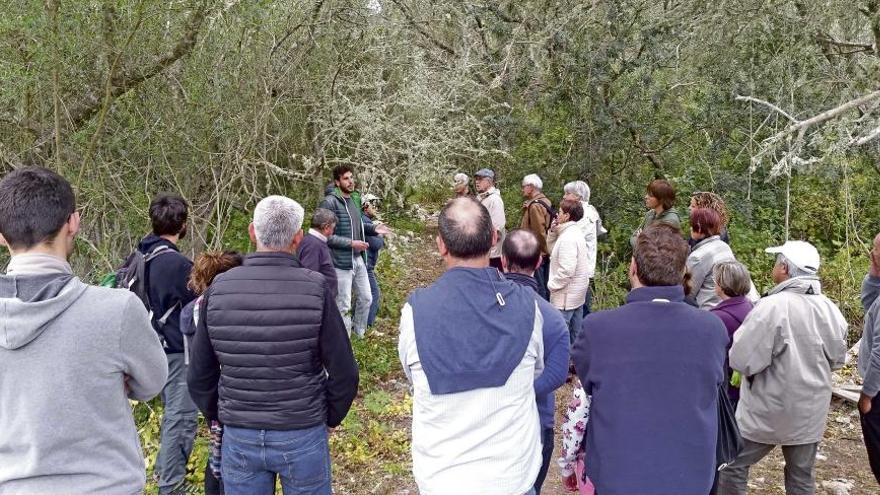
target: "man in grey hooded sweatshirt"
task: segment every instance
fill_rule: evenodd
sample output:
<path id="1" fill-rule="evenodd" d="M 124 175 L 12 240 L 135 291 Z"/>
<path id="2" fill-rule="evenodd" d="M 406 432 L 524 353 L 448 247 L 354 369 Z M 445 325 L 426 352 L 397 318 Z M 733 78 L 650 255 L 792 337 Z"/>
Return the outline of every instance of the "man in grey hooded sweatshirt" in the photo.
<path id="1" fill-rule="evenodd" d="M 67 260 L 73 249 L 80 222 L 71 185 L 56 173 L 44 168 L 21 168 L 7 174 L 0 183 L 0 243 L 8 248 L 12 258 L 5 274 L 0 277 L 0 494 L 133 494 L 142 492 L 145 484 L 144 461 L 128 399 L 149 400 L 161 391 L 166 381 L 167 365 L 164 352 L 141 301 L 132 292 L 87 285 L 74 276 Z"/>

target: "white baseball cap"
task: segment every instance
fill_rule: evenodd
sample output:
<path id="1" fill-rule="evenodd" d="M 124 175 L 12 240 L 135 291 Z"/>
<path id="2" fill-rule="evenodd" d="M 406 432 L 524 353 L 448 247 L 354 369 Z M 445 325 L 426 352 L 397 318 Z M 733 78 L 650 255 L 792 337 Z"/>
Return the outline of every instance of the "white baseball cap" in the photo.
<path id="1" fill-rule="evenodd" d="M 365 203 L 377 201 L 381 198 L 379 198 L 373 194 L 367 193 L 362 196 L 362 203 Z"/>
<path id="2" fill-rule="evenodd" d="M 765 248 L 765 252 L 772 254 L 780 254 L 791 262 L 800 269 L 807 272 L 817 274 L 820 264 L 820 256 L 816 248 L 810 243 L 803 241 L 788 241 L 781 246 Z"/>

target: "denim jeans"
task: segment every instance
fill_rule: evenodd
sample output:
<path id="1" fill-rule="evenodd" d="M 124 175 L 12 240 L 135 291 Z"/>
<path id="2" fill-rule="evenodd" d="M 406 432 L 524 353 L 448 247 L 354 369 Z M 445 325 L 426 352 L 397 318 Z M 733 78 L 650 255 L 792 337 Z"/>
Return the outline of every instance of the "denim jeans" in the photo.
<path id="1" fill-rule="evenodd" d="M 372 301 L 366 326 L 371 327 L 374 323 L 376 319 L 381 298 L 381 293 L 377 277 L 374 270 L 370 269 L 368 271 L 368 276 L 370 285 Z"/>
<path id="2" fill-rule="evenodd" d="M 581 330 L 583 319 L 582 306 L 569 310 L 560 310 L 564 320 L 565 320 L 569 330 L 570 344 L 574 343 Z"/>
<path id="3" fill-rule="evenodd" d="M 315 427 L 299 430 L 257 430 L 225 426 L 222 447 L 222 459 L 221 474 L 226 495 L 274 495 L 276 475 L 280 476 L 283 495 L 331 495 L 331 470 L 327 428 L 324 424 Z"/>
<path id="4" fill-rule="evenodd" d="M 160 432 L 160 447 L 156 461 L 155 470 L 159 477 L 159 494 L 182 493 L 188 462 L 192 449 L 197 430 L 198 411 L 188 392 L 186 377 L 185 355 L 181 353 L 167 354 L 168 364 L 168 378 L 161 395 L 164 406 Z"/>
<path id="5" fill-rule="evenodd" d="M 800 445 L 781 446 L 785 463 L 784 469 L 785 489 L 786 495 L 815 495 L 814 467 L 818 443 Z M 750 467 L 758 462 L 774 449 L 775 445 L 763 444 L 744 439 L 744 448 L 733 463 L 720 472 L 718 483 L 718 494 L 723 495 L 746 495 Z"/>
<path id="6" fill-rule="evenodd" d="M 347 330 L 350 336 L 353 328 L 357 335 L 363 337 L 366 329 L 372 300 L 369 279 L 366 266 L 362 256 L 358 255 L 353 257 L 353 266 L 351 270 L 344 270 L 336 269 L 338 284 L 338 293 L 336 301 L 339 310 L 342 316 Z M 353 310 L 352 305 L 353 292 L 356 299 Z"/>
<path id="7" fill-rule="evenodd" d="M 535 270 L 534 277 L 538 284 L 538 294 L 546 300 L 549 300 L 549 291 L 547 285 L 549 280 L 550 260 L 549 256 L 544 256 L 542 259 L 542 263 L 536 271 Z"/>

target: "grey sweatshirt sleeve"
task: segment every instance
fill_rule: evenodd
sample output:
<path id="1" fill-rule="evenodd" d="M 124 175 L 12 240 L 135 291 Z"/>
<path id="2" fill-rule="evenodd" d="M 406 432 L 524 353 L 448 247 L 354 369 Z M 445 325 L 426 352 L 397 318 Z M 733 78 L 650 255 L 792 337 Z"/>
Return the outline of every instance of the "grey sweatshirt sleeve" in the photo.
<path id="1" fill-rule="evenodd" d="M 861 298 L 865 313 L 864 334 L 871 335 L 870 360 L 863 380 L 862 393 L 874 398 L 880 391 L 880 319 L 876 313 L 871 311 L 874 303 L 880 291 L 880 278 L 868 275 L 863 282 Z M 864 352 L 864 347 L 859 351 Z M 861 338 L 865 340 L 865 335 Z"/>
<path id="2" fill-rule="evenodd" d="M 127 378 L 126 383 L 129 390 L 129 398 L 142 401 L 150 400 L 161 392 L 167 380 L 168 366 L 166 357 L 158 336 L 150 323 L 148 314 L 142 303 L 132 294 L 128 299 L 122 312 L 119 347 L 124 372 Z"/>

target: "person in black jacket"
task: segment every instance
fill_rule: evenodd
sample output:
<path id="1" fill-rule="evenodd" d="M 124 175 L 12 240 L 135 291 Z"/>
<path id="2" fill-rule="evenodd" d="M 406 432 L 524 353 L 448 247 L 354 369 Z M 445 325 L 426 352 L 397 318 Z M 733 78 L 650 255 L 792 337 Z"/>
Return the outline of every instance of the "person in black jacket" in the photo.
<path id="1" fill-rule="evenodd" d="M 153 232 L 145 237 L 138 246 L 138 250 L 146 256 L 158 252 L 162 252 L 145 265 L 145 285 L 149 300 L 153 327 L 158 333 L 165 349 L 168 361 L 168 378 L 161 395 L 164 406 L 160 435 L 160 449 L 156 459 L 155 470 L 159 478 L 159 495 L 185 493 L 186 468 L 197 431 L 198 410 L 189 395 L 186 385 L 186 362 L 184 352 L 184 341 L 180 328 L 180 310 L 195 298 L 195 294 L 187 286 L 193 263 L 178 250 L 177 243 L 187 235 L 188 204 L 181 196 L 160 193 L 150 202 L 149 213 Z"/>
<path id="2" fill-rule="evenodd" d="M 248 231 L 258 250 L 246 256 L 242 265 L 217 276 L 203 297 L 192 347 L 188 383 L 194 401 L 207 417 L 217 417 L 224 426 L 221 471 L 226 495 L 274 493 L 276 475 L 280 476 L 284 493 L 331 494 L 328 429 L 338 426 L 347 414 L 358 388 L 358 371 L 348 336 L 325 276 L 302 267 L 294 254 L 302 238 L 303 207 L 283 196 L 269 196 L 258 203 Z"/>

